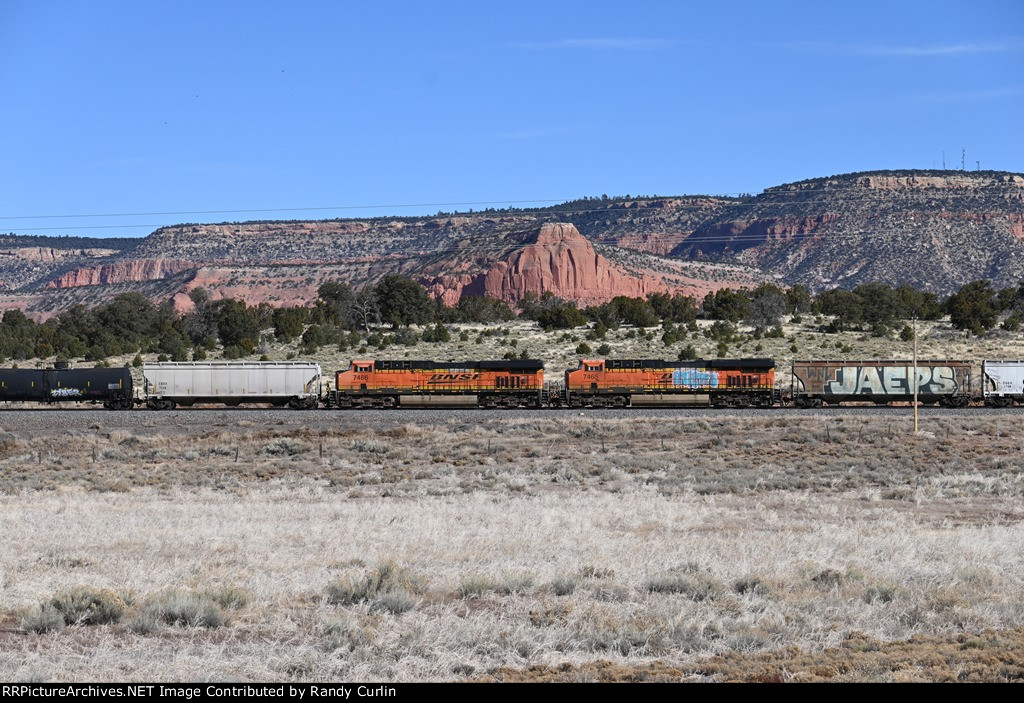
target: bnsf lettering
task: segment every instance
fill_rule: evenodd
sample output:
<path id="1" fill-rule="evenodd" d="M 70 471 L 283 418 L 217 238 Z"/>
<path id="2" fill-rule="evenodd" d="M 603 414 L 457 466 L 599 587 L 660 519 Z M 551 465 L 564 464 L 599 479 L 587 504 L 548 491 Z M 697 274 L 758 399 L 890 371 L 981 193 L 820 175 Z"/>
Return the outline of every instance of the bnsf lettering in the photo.
<path id="1" fill-rule="evenodd" d="M 440 373 L 431 375 L 428 384 L 442 384 L 473 381 L 480 379 L 480 373 Z"/>

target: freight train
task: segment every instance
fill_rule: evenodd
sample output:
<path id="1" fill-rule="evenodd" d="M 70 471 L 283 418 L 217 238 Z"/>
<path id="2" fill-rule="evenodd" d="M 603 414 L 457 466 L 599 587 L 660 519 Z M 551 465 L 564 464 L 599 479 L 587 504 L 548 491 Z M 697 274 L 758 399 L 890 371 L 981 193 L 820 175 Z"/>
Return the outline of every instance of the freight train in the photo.
<path id="1" fill-rule="evenodd" d="M 585 359 L 556 380 L 545 380 L 544 363 L 538 360 L 490 360 L 451 362 L 396 360 L 353 360 L 347 369 L 336 371 L 333 386 L 324 388 L 320 364 L 308 362 L 195 362 L 143 364 L 143 386 L 136 389 L 130 369 L 98 368 L 68 369 L 0 369 L 0 403 L 88 403 L 119 411 L 141 405 L 158 411 L 201 404 L 236 406 L 247 403 L 296 408 L 404 408 L 429 407 L 542 408 L 711 407 L 720 408 L 821 407 L 855 403 L 917 402 L 958 408 L 979 402 L 994 408 L 1024 404 L 1024 361 L 985 360 L 978 367 L 965 360 L 885 360 L 853 361 L 808 360 L 792 362 L 790 387 L 784 390 L 776 382 L 776 365 L 773 359 L 729 359 L 677 361 L 646 359 Z"/>

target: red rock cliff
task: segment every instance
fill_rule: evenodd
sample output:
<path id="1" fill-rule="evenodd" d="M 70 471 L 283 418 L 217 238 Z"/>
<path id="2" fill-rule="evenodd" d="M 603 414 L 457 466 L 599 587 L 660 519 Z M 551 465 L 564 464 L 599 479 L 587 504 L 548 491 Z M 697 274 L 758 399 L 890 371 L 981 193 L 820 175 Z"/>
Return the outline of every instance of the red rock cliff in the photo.
<path id="1" fill-rule="evenodd" d="M 99 266 L 72 270 L 47 283 L 45 288 L 56 289 L 107 284 L 156 280 L 197 268 L 196 263 L 185 261 L 155 259 L 151 260 L 125 260 Z"/>
<path id="2" fill-rule="evenodd" d="M 503 259 L 490 263 L 481 274 L 443 275 L 427 282 L 430 292 L 448 304 L 454 304 L 463 296 L 487 296 L 512 302 L 520 300 L 528 293 L 542 294 L 548 291 L 559 297 L 576 301 L 582 306 L 605 302 L 619 295 L 644 296 L 651 292 L 668 290 L 664 282 L 652 276 L 631 274 L 611 262 L 596 251 L 591 243 L 571 224 L 554 223 L 543 225 L 526 237 L 524 244 Z"/>

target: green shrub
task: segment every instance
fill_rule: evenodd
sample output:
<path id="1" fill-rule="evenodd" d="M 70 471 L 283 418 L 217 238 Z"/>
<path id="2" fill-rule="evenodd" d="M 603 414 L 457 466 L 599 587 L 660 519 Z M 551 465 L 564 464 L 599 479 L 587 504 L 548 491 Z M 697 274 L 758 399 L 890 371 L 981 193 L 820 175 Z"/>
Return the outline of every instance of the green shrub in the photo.
<path id="1" fill-rule="evenodd" d="M 406 589 L 401 587 L 396 587 L 379 594 L 372 604 L 371 610 L 378 612 L 386 612 L 394 614 L 400 614 L 413 609 L 416 605 L 416 601 Z"/>
<path id="2" fill-rule="evenodd" d="M 497 583 L 495 588 L 496 592 L 505 595 L 521 595 L 527 593 L 534 585 L 534 579 L 527 575 L 512 575 L 502 579 Z"/>
<path id="3" fill-rule="evenodd" d="M 569 595 L 576 590 L 578 583 L 574 577 L 568 576 L 562 576 L 553 580 L 551 586 L 554 593 L 559 596 Z"/>
<path id="4" fill-rule="evenodd" d="M 341 650 L 352 652 L 358 648 L 371 646 L 377 639 L 374 630 L 369 625 L 353 620 L 343 620 L 339 621 L 330 621 L 323 624 L 318 628 L 322 637 L 319 647 L 322 651 L 331 652 Z"/>
<path id="5" fill-rule="evenodd" d="M 223 608 L 227 610 L 239 610 L 246 607 L 249 603 L 251 597 L 248 591 L 233 585 L 223 585 L 200 590 L 198 593 L 199 597 L 209 598 Z"/>
<path id="6" fill-rule="evenodd" d="M 58 631 L 64 628 L 65 622 L 63 614 L 53 606 L 47 604 L 39 607 L 30 612 L 22 619 L 21 627 L 28 632 L 35 634 L 43 634 L 54 631 Z"/>
<path id="7" fill-rule="evenodd" d="M 158 630 L 160 626 L 160 620 L 153 612 L 140 612 L 130 619 L 126 624 L 127 629 L 133 633 L 139 635 L 148 635 Z"/>
<path id="8" fill-rule="evenodd" d="M 497 585 L 494 579 L 485 575 L 471 575 L 464 578 L 460 581 L 459 592 L 460 597 L 464 599 L 471 598 L 478 598 L 487 592 L 497 590 Z"/>
<path id="9" fill-rule="evenodd" d="M 302 442 L 287 438 L 281 438 L 266 445 L 262 448 L 262 453 L 278 456 L 293 456 L 310 451 L 310 447 Z"/>
<path id="10" fill-rule="evenodd" d="M 829 568 L 820 572 L 811 579 L 817 585 L 827 588 L 837 587 L 843 584 L 845 580 L 845 576 L 839 571 Z"/>
<path id="11" fill-rule="evenodd" d="M 887 603 L 892 602 L 897 596 L 900 590 L 895 585 L 887 584 L 873 586 L 868 588 L 865 593 L 864 600 L 870 604 L 878 602 L 883 603 Z"/>
<path id="12" fill-rule="evenodd" d="M 96 589 L 85 586 L 79 586 L 56 593 L 47 604 L 61 614 L 67 625 L 101 625 L 119 622 L 124 615 L 126 608 L 125 602 L 115 593 L 108 589 Z"/>
<path id="13" fill-rule="evenodd" d="M 735 592 L 742 595 L 750 594 L 759 596 L 763 596 L 769 593 L 770 589 L 763 579 L 755 575 L 739 579 L 733 585 Z"/>
<path id="14" fill-rule="evenodd" d="M 691 360 L 695 360 L 697 357 L 697 353 L 695 348 L 692 344 L 688 344 L 679 351 L 678 356 L 678 360 L 682 361 Z"/>
<path id="15" fill-rule="evenodd" d="M 161 593 L 148 599 L 138 617 L 131 622 L 136 626 L 146 622 L 158 622 L 173 626 L 216 628 L 224 626 L 228 623 L 228 619 L 216 601 L 208 594 L 183 591 L 175 589 Z"/>
<path id="16" fill-rule="evenodd" d="M 700 574 L 684 573 L 677 571 L 672 571 L 647 579 L 646 588 L 649 592 L 658 593 L 683 594 L 695 601 L 711 600 L 721 595 L 724 590 L 722 584 L 708 574 Z"/>
<path id="17" fill-rule="evenodd" d="M 416 573 L 391 561 L 379 564 L 376 568 L 361 575 L 349 574 L 329 584 L 327 588 L 327 603 L 338 605 L 348 605 L 370 601 L 391 592 L 404 591 L 408 594 L 416 594 L 424 592 L 426 588 L 426 581 Z M 392 596 L 391 602 L 397 602 L 400 596 Z"/>

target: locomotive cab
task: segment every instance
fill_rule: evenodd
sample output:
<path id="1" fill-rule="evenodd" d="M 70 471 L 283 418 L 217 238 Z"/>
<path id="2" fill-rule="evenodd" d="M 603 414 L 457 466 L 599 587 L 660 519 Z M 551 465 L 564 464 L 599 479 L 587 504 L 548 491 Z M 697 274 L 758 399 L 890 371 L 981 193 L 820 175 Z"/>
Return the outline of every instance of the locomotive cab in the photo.
<path id="1" fill-rule="evenodd" d="M 336 375 L 336 390 L 368 390 L 375 372 L 375 362 L 372 360 L 352 360 L 348 369 L 343 371 L 338 371 Z"/>
<path id="2" fill-rule="evenodd" d="M 605 359 L 581 359 L 576 369 L 566 370 L 565 386 L 567 389 L 571 387 L 579 390 L 587 388 L 597 392 L 605 372 Z"/>

